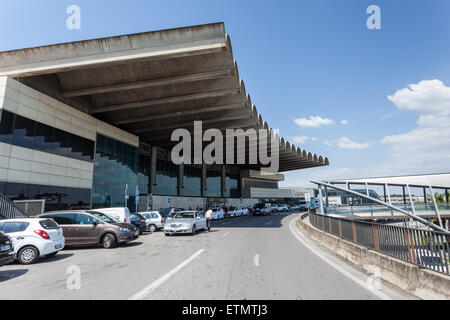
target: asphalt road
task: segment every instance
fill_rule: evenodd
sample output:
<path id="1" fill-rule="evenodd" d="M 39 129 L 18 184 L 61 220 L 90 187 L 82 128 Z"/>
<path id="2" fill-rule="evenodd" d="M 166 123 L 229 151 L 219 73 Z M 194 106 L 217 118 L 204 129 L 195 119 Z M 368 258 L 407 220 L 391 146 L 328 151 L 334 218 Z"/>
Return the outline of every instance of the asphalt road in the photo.
<path id="1" fill-rule="evenodd" d="M 55 257 L 41 259 L 36 265 L 26 266 L 15 264 L 0 268 L 0 299 L 201 299 L 369 299 L 392 298 L 396 299 L 411 298 L 404 292 L 383 283 L 379 291 L 367 285 L 369 276 L 317 246 L 297 230 L 293 221 L 299 215 L 278 215 L 267 217 L 242 217 L 229 219 L 214 223 L 212 232 L 201 232 L 194 236 L 177 236 L 165 237 L 162 232 L 144 235 L 134 242 L 111 250 L 94 247 L 69 248 L 62 251 Z M 80 270 L 81 289 L 68 289 L 67 281 L 74 266 Z"/>

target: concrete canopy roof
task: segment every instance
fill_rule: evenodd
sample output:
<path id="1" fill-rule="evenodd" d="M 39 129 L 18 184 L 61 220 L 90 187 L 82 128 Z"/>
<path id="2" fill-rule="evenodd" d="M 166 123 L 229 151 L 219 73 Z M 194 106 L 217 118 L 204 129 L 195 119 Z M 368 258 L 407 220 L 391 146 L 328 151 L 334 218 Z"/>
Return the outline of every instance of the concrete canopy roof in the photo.
<path id="1" fill-rule="evenodd" d="M 226 33 L 223 22 L 212 24 L 66 43 L 4 52 L 0 52 L 0 76 L 9 76 L 86 113 L 138 136 L 142 142 L 169 150 L 174 143 L 170 141 L 172 131 L 177 128 L 193 129 L 193 121 L 203 120 L 203 129 L 212 128 L 223 130 L 228 128 L 257 129 L 268 129 L 273 132 L 252 103 L 239 74 L 233 55 L 230 38 Z M 298 169 L 329 165 L 328 159 L 308 152 L 278 138 L 280 142 L 280 172 Z M 246 168 L 257 168 L 261 165 L 240 165 Z"/>

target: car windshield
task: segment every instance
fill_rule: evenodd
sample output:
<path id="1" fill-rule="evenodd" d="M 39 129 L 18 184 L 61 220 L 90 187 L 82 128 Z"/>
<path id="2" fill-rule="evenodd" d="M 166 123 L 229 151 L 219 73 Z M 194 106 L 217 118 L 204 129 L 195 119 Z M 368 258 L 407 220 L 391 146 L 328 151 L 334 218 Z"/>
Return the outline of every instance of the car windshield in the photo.
<path id="1" fill-rule="evenodd" d="M 102 213 L 98 212 L 91 212 L 91 214 L 95 216 L 97 218 L 107 223 L 113 223 L 117 222 L 116 220 Z"/>
<path id="2" fill-rule="evenodd" d="M 176 219 L 193 219 L 195 215 L 195 213 L 193 212 L 177 212 L 172 215 L 171 218 Z"/>

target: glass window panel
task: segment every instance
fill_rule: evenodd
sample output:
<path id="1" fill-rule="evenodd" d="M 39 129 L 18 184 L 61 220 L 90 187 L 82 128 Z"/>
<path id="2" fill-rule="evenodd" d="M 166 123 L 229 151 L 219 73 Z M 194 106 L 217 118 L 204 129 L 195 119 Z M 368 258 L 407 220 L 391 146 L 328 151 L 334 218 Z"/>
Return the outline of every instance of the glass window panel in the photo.
<path id="1" fill-rule="evenodd" d="M 160 195 L 166 195 L 175 196 L 177 195 L 178 177 L 178 166 L 177 166 L 171 162 L 159 159 L 157 160 L 156 177 L 156 183 L 155 194 Z"/>
<path id="2" fill-rule="evenodd" d="M 123 207 L 125 204 L 125 187 L 128 183 L 130 197 L 126 203 L 131 212 L 135 212 L 134 199 L 134 195 L 138 181 L 138 148 L 129 145 L 101 135 L 97 135 L 97 140 L 94 165 L 94 174 L 92 196 L 92 208 L 117 207 Z"/>
<path id="3" fill-rule="evenodd" d="M 11 113 L 5 110 L 0 110 L 0 118 L 1 116 L 0 125 L 0 142 L 2 142 L 10 144 L 12 143 L 12 138 L 14 119 L 14 114 Z"/>
<path id="4" fill-rule="evenodd" d="M 53 151 L 53 128 L 44 124 L 38 123 L 37 123 L 36 127 L 35 140 L 34 149 L 37 150 L 45 152 L 52 153 Z"/>
<path id="5" fill-rule="evenodd" d="M 14 145 L 32 149 L 34 147 L 35 121 L 17 115 L 16 118 L 14 130 L 13 135 L 13 141 L 12 139 Z"/>
<path id="6" fill-rule="evenodd" d="M 55 128 L 54 131 L 54 147 L 53 149 L 55 154 L 62 156 L 66 156 L 66 158 L 69 154 L 70 149 L 71 151 L 69 137 L 69 133 Z"/>
<path id="7" fill-rule="evenodd" d="M 206 186 L 207 190 L 206 191 L 207 197 L 221 197 L 221 172 L 211 170 L 207 170 Z"/>
<path id="8" fill-rule="evenodd" d="M 201 195 L 201 178 L 202 172 L 201 168 L 185 165 L 184 168 L 184 176 L 183 181 L 184 187 L 183 192 L 183 196 L 191 196 L 200 197 Z"/>

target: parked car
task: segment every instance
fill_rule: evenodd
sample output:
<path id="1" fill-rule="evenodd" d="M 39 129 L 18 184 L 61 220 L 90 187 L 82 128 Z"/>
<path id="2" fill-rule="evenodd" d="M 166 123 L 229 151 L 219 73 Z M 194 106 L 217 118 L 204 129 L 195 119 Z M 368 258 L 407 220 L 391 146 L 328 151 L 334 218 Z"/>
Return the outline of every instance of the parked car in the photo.
<path id="1" fill-rule="evenodd" d="M 122 207 L 120 208 L 107 208 L 95 209 L 95 211 L 104 213 L 105 214 L 111 217 L 119 222 L 127 223 L 131 223 L 131 215 L 129 209 L 126 207 Z"/>
<path id="2" fill-rule="evenodd" d="M 204 212 L 186 211 L 182 211 L 173 214 L 167 218 L 164 227 L 164 232 L 165 236 L 169 236 L 173 234 L 186 233 L 194 235 L 199 230 L 206 230 L 206 220 Z"/>
<path id="3" fill-rule="evenodd" d="M 298 211 L 296 212 L 300 211 L 300 209 L 299 205 L 294 205 L 290 207 L 290 211 Z"/>
<path id="4" fill-rule="evenodd" d="M 279 205 L 276 210 L 278 212 L 285 212 L 289 211 L 289 207 L 287 205 L 283 204 L 281 205 Z"/>
<path id="5" fill-rule="evenodd" d="M 225 218 L 225 214 L 223 209 L 221 208 L 212 208 L 213 213 L 212 214 L 212 220 L 218 220 L 223 219 Z"/>
<path id="6" fill-rule="evenodd" d="M 35 263 L 41 256 L 53 256 L 65 247 L 65 240 L 62 229 L 54 220 L 47 218 L 27 218 L 25 219 L 10 219 L 0 221 L 0 231 L 10 237 L 14 248 L 14 257 L 21 264 L 27 265 Z"/>
<path id="7" fill-rule="evenodd" d="M 256 216 L 263 215 L 261 216 L 270 215 L 271 213 L 271 205 L 268 203 L 259 203 L 254 205 L 252 214 Z"/>
<path id="8" fill-rule="evenodd" d="M 249 215 L 249 209 L 247 208 L 243 208 L 242 210 L 242 214 L 246 216 Z"/>
<path id="9" fill-rule="evenodd" d="M 146 230 L 147 230 L 146 222 L 146 218 L 140 214 L 134 213 L 132 215 L 131 213 L 131 218 L 130 222 L 137 228 L 139 235 L 143 235 L 141 234 Z"/>
<path id="10" fill-rule="evenodd" d="M 270 208 L 271 212 L 277 212 L 278 210 L 278 204 L 271 204 L 271 210 Z"/>
<path id="11" fill-rule="evenodd" d="M 236 208 L 235 211 L 235 216 L 237 217 L 242 216 L 243 212 L 241 208 Z"/>
<path id="12" fill-rule="evenodd" d="M 235 217 L 236 215 L 236 208 L 232 207 L 231 206 L 228 210 L 228 217 Z"/>
<path id="13" fill-rule="evenodd" d="M 161 214 L 157 211 L 153 211 L 149 212 L 143 212 L 139 213 L 146 219 L 146 229 L 147 231 L 154 232 L 163 228 L 164 226 L 164 219 Z"/>
<path id="14" fill-rule="evenodd" d="M 122 223 L 99 211 L 58 211 L 45 213 L 39 216 L 41 218 L 50 218 L 56 221 L 62 227 L 64 234 L 66 246 L 85 245 L 90 245 L 101 244 L 105 249 L 113 248 L 118 244 L 126 243 L 138 238 L 138 231 L 136 227 L 129 223 Z"/>
<path id="15" fill-rule="evenodd" d="M 14 260 L 14 249 L 12 243 L 12 239 L 8 236 L 0 232 L 0 266 L 3 266 L 12 263 Z"/>

